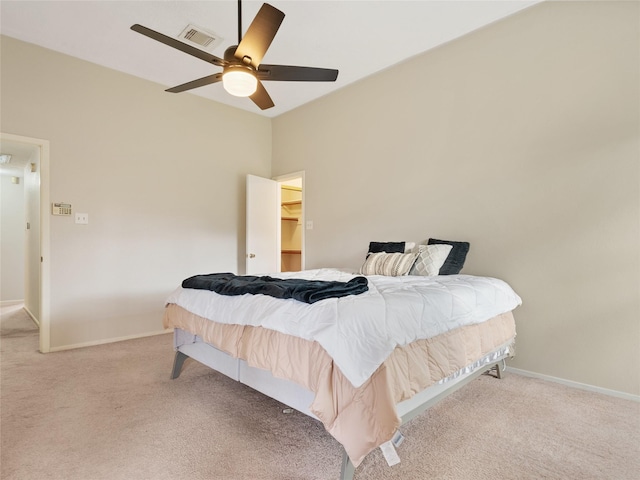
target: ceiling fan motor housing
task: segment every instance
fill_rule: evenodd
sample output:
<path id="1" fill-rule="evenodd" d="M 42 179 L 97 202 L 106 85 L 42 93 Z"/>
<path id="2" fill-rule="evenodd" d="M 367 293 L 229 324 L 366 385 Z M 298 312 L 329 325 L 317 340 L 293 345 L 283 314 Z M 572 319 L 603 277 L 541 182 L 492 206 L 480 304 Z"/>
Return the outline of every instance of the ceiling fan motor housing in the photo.
<path id="1" fill-rule="evenodd" d="M 235 56 L 236 51 L 239 46 L 235 45 L 227 48 L 224 53 L 223 59 L 231 64 L 243 64 L 248 66 L 251 65 L 251 57 L 246 56 L 242 59 Z"/>

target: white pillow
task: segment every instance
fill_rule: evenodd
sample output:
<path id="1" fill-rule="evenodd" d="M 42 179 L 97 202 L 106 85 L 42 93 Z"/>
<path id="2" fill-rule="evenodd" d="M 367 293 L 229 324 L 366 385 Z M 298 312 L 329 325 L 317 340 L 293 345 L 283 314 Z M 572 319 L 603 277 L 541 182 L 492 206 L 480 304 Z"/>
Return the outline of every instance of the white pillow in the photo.
<path id="1" fill-rule="evenodd" d="M 430 245 L 418 245 L 417 249 L 418 253 L 418 257 L 410 270 L 409 275 L 430 276 L 438 275 L 440 269 L 444 263 L 453 247 L 451 245 L 439 244 L 434 244 Z"/>
<path id="2" fill-rule="evenodd" d="M 378 253 L 371 253 L 367 258 L 361 268 L 359 273 L 365 275 L 373 275 L 400 276 L 407 275 L 420 253 L 390 253 L 380 252 Z"/>

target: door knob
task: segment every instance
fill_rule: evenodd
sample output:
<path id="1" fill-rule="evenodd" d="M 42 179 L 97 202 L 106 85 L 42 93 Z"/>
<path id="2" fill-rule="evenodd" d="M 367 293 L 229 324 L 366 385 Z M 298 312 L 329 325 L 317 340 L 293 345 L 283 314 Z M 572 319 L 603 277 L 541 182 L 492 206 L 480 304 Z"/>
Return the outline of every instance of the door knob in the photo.
<path id="1" fill-rule="evenodd" d="M 255 254 L 251 253 L 249 253 L 248 256 L 248 258 L 255 258 Z"/>

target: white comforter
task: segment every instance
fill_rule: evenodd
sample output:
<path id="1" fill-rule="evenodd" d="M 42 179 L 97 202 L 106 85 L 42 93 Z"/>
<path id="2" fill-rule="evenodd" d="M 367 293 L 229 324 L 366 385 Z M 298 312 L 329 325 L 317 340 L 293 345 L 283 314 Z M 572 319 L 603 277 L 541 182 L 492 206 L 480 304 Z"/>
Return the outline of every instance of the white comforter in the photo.
<path id="1" fill-rule="evenodd" d="M 360 387 L 384 361 L 396 346 L 405 345 L 418 339 L 430 338 L 462 326 L 483 322 L 495 316 L 512 310 L 521 304 L 521 299 L 505 281 L 493 278 L 464 275 L 430 277 L 412 276 L 393 277 L 379 276 L 368 276 L 369 291 L 362 294 L 324 300 L 311 305 L 291 299 L 284 300 L 262 295 L 223 296 L 210 291 L 178 288 L 167 298 L 167 303 L 173 303 L 200 316 L 220 323 L 259 326 L 320 343 L 354 387 Z M 356 275 L 332 269 L 320 269 L 301 272 L 269 274 L 273 277 L 347 281 Z"/>

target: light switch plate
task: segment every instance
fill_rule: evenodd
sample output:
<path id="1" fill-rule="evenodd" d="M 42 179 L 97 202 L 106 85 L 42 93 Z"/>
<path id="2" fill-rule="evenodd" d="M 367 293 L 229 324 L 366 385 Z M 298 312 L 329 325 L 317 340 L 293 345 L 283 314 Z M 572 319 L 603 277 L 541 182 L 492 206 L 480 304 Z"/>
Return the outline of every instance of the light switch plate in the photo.
<path id="1" fill-rule="evenodd" d="M 76 213 L 75 216 L 75 223 L 78 224 L 88 224 L 89 222 L 87 213 Z"/>

